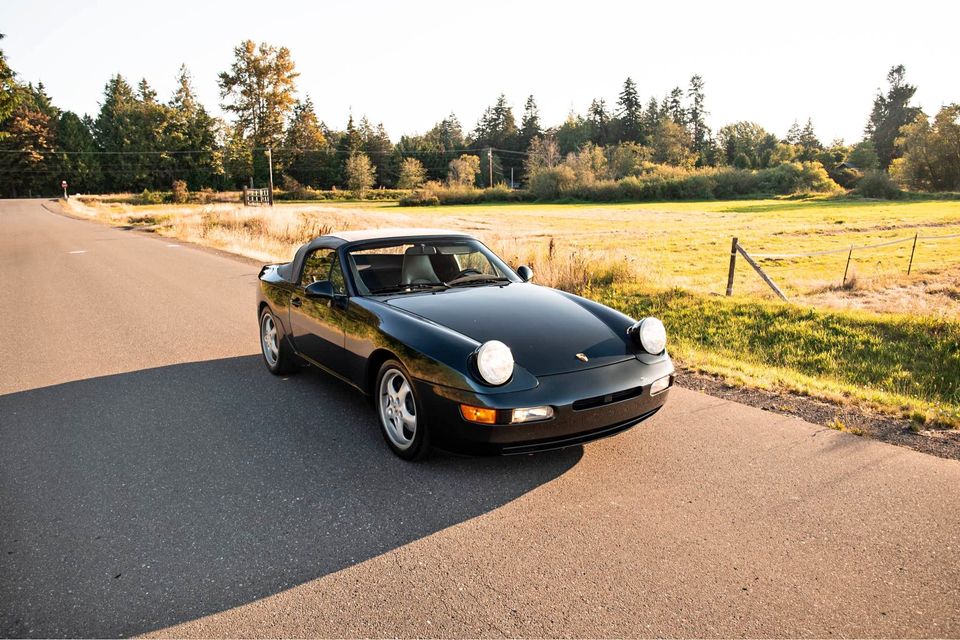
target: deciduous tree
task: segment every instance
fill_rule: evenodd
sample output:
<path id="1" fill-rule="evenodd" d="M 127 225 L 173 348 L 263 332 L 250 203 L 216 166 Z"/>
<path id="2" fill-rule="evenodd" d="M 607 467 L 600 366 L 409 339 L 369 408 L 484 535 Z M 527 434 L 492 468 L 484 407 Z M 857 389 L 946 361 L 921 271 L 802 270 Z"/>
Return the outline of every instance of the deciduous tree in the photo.
<path id="1" fill-rule="evenodd" d="M 422 163 L 417 158 L 407 157 L 401 161 L 399 171 L 399 177 L 397 183 L 397 187 L 401 189 L 414 189 L 423 185 L 426 180 L 426 171 Z"/>
<path id="2" fill-rule="evenodd" d="M 653 161 L 660 163 L 684 167 L 693 166 L 695 158 L 691 150 L 691 139 L 687 129 L 670 118 L 662 120 L 654 131 L 652 137 Z"/>
<path id="3" fill-rule="evenodd" d="M 900 128 L 901 135 L 895 142 L 902 155 L 891 164 L 891 173 L 897 180 L 911 188 L 934 191 L 960 191 L 960 104 L 950 104 L 941 108 L 931 123 L 926 115 L 919 113 L 913 122 Z"/>
<path id="4" fill-rule="evenodd" d="M 777 138 L 755 122 L 742 121 L 722 127 L 718 132 L 718 140 L 725 164 L 741 168 L 761 169 L 770 166 L 771 156 L 777 145 Z"/>
<path id="5" fill-rule="evenodd" d="M 366 191 L 374 185 L 376 173 L 376 168 L 367 155 L 361 152 L 357 152 L 348 157 L 345 167 L 345 175 L 347 183 L 347 188 L 353 193 L 355 197 L 362 199 Z"/>
<path id="6" fill-rule="evenodd" d="M 449 163 L 449 169 L 447 179 L 448 184 L 459 186 L 471 186 L 475 184 L 477 175 L 480 170 L 480 158 L 475 155 L 464 154 Z"/>
<path id="7" fill-rule="evenodd" d="M 561 155 L 559 147 L 556 140 L 553 136 L 547 136 L 543 137 L 537 136 L 530 143 L 524 165 L 525 176 L 527 181 L 534 175 L 544 170 L 553 168 L 559 164 L 561 160 Z"/>

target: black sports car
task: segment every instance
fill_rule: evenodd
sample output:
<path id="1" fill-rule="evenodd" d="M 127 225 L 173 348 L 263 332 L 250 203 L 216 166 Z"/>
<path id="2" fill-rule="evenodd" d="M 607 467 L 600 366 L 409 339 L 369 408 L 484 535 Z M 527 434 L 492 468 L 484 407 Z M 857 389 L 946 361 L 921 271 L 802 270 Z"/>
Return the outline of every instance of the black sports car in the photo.
<path id="1" fill-rule="evenodd" d="M 654 318 L 635 320 L 603 305 L 565 292 L 531 284 L 532 271 L 523 265 L 515 271 L 470 234 L 413 228 L 346 232 L 319 237 L 300 248 L 290 263 L 262 267 L 257 301 L 262 351 L 267 368 L 274 374 L 287 374 L 306 361 L 373 396 L 384 438 L 394 453 L 407 460 L 424 456 L 432 445 L 457 452 L 517 454 L 570 446 L 618 433 L 653 415 L 663 405 L 673 382 L 674 367 L 665 349 L 666 336 L 662 323 Z"/>

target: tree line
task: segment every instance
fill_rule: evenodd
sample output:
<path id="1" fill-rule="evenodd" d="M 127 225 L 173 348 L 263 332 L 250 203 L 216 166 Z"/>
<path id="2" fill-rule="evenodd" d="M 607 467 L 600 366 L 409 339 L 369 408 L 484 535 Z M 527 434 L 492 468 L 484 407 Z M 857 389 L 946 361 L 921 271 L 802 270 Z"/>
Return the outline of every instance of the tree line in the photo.
<path id="1" fill-rule="evenodd" d="M 402 136 L 394 143 L 381 123 L 351 116 L 342 130 L 331 128 L 318 115 L 310 96 L 298 97 L 296 66 L 288 48 L 247 40 L 235 48 L 232 64 L 217 77 L 224 119 L 214 117 L 197 98 L 189 69 L 181 65 L 174 94 L 162 100 L 144 78 L 134 85 L 119 74 L 106 81 L 97 115 L 81 115 L 57 108 L 42 83 L 21 82 L 0 50 L 0 193 L 5 196 L 52 195 L 64 178 L 76 192 L 139 192 L 143 190 L 169 190 L 176 181 L 181 189 L 227 189 L 266 184 L 270 149 L 275 177 L 287 190 L 344 189 L 361 192 L 372 187 L 414 189 L 428 181 L 484 186 L 491 182 L 528 186 L 538 170 L 563 165 L 576 175 L 589 175 L 615 180 L 648 172 L 651 166 L 691 169 L 728 166 L 746 170 L 766 170 L 787 163 L 817 163 L 840 185 L 851 188 L 864 173 L 885 170 L 904 185 L 917 190 L 960 190 L 960 105 L 944 105 L 932 119 L 912 102 L 916 87 L 908 83 L 903 65 L 890 69 L 886 89 L 877 91 L 861 141 L 849 145 L 840 140 L 824 143 L 817 137 L 812 120 L 796 122 L 782 139 L 753 121 L 734 122 L 714 131 L 706 124 L 708 114 L 704 79 L 697 75 L 660 98 L 643 99 L 634 80 L 626 78 L 613 104 L 595 98 L 584 113 L 570 113 L 563 123 L 552 126 L 542 123 L 534 96 L 527 97 L 518 120 L 504 94 L 485 110 L 472 130 L 466 131 L 454 113 L 447 115 L 424 134 Z"/>

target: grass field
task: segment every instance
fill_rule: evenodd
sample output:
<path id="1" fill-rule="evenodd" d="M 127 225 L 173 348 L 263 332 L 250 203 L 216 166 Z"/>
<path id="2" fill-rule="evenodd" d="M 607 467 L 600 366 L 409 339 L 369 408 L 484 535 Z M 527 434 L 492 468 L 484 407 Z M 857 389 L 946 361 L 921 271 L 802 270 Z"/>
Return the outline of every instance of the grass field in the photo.
<path id="1" fill-rule="evenodd" d="M 287 260 L 305 239 L 336 229 L 411 226 L 454 228 L 476 234 L 514 265 L 531 264 L 540 283 L 584 293 L 637 317 L 652 312 L 662 316 L 670 332 L 674 352 L 686 366 L 722 375 L 733 382 L 767 388 L 785 388 L 837 401 L 858 403 L 926 422 L 960 425 L 960 239 L 919 242 L 910 277 L 906 273 L 912 242 L 854 253 L 846 287 L 839 286 L 846 266 L 847 253 L 760 262 L 784 290 L 793 304 L 782 305 L 743 260 L 739 260 L 733 298 L 724 298 L 731 237 L 737 236 L 750 253 L 806 253 L 874 244 L 911 236 L 960 234 L 960 200 L 886 202 L 840 199 L 764 200 L 618 204 L 510 204 L 401 208 L 390 202 L 287 204 L 270 209 L 245 209 L 234 204 L 143 206 L 73 202 L 74 211 L 116 224 L 146 225 L 164 234 L 268 261 Z"/>

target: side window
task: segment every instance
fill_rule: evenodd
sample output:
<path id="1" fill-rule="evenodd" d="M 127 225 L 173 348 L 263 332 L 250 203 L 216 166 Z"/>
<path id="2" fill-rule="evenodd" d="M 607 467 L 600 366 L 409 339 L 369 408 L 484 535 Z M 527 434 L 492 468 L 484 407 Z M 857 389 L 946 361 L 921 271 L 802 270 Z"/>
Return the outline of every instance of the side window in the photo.
<path id="1" fill-rule="evenodd" d="M 333 259 L 329 277 L 333 290 L 336 295 L 346 295 L 346 288 L 344 276 L 339 259 L 334 251 L 333 255 Z"/>
<path id="2" fill-rule="evenodd" d="M 306 256 L 302 274 L 300 281 L 300 285 L 305 287 L 317 281 L 326 280 L 329 276 L 331 264 L 336 256 L 335 251 L 330 249 L 318 249 Z"/>

